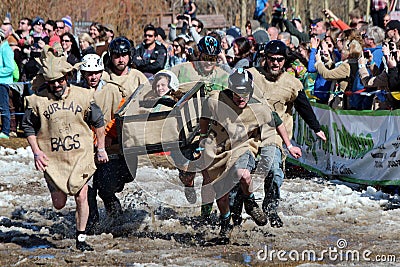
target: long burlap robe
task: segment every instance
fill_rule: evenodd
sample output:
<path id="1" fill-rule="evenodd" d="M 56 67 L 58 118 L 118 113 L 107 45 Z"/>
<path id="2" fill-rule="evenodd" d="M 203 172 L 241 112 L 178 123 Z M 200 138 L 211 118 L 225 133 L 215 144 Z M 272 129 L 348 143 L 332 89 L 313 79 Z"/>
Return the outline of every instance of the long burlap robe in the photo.
<path id="1" fill-rule="evenodd" d="M 267 101 L 272 110 L 276 112 L 283 121 L 287 131 L 290 139 L 292 138 L 293 123 L 293 119 L 292 117 L 294 102 L 298 95 L 298 92 L 303 89 L 303 86 L 299 80 L 293 76 L 286 72 L 281 75 L 277 81 L 271 81 L 267 80 L 263 74 L 259 72 L 256 68 L 247 69 L 252 73 L 254 82 L 255 90 L 254 97 L 259 100 L 263 101 Z M 282 146 L 282 142 L 281 139 L 277 145 Z"/>
<path id="2" fill-rule="evenodd" d="M 204 105 L 206 107 L 202 116 L 209 116 L 213 121 L 210 128 L 210 134 L 202 143 L 204 150 L 202 154 L 202 168 L 206 168 L 211 179 L 214 183 L 224 178 L 240 156 L 242 156 L 245 152 L 250 151 L 255 157 L 258 151 L 259 146 L 263 141 L 272 143 L 272 139 L 276 137 L 276 132 L 271 111 L 267 104 L 262 102 L 251 99 L 247 106 L 243 109 L 236 106 L 230 97 L 223 92 L 213 92 Z"/>
<path id="3" fill-rule="evenodd" d="M 53 95 L 49 94 L 46 90 L 41 92 L 40 95 L 34 95 L 27 97 L 28 105 L 39 118 L 41 126 L 37 136 L 37 141 L 40 149 L 46 154 L 49 159 L 45 172 L 58 188 L 66 194 L 75 195 L 84 185 L 93 174 L 96 168 L 94 161 L 93 138 L 92 132 L 85 120 L 85 116 L 90 108 L 93 97 L 93 91 L 70 85 L 68 94 L 64 96 L 59 100 L 55 99 Z"/>

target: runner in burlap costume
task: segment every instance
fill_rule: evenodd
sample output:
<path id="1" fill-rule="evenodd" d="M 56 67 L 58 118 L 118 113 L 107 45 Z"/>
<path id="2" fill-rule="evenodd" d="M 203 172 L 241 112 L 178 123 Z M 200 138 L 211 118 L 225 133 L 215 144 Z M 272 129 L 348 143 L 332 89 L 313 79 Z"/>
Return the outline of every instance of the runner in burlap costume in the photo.
<path id="1" fill-rule="evenodd" d="M 69 85 L 67 81 L 68 75 L 74 68 L 66 61 L 65 57 L 58 57 L 54 55 L 54 51 L 51 47 L 46 46 L 40 58 L 43 79 L 48 83 L 39 87 L 44 89 L 27 98 L 28 106 L 23 119 L 23 129 L 34 154 L 35 165 L 37 169 L 43 172 L 51 194 L 54 207 L 58 209 L 64 208 L 68 195 L 73 195 L 77 206 L 76 217 L 76 246 L 80 251 L 93 250 L 85 241 L 85 229 L 88 217 L 87 188 L 87 183 L 95 171 L 93 142 L 91 126 L 95 127 L 98 138 L 97 149 L 97 161 L 102 162 L 108 162 L 108 157 L 104 147 L 104 127 L 103 116 L 99 107 L 93 103 L 93 91 L 78 87 Z"/>
<path id="2" fill-rule="evenodd" d="M 178 78 L 181 90 L 186 91 L 193 87 L 198 82 L 204 82 L 204 94 L 207 95 L 213 91 L 219 91 L 225 89 L 227 86 L 227 81 L 229 74 L 217 65 L 218 56 L 221 52 L 221 47 L 218 40 L 211 36 L 206 36 L 200 39 L 197 45 L 199 49 L 200 53 L 198 61 L 180 64 L 172 68 L 171 70 Z M 195 152 L 194 149 L 185 149 L 182 153 L 188 160 L 185 167 L 179 166 L 179 177 L 185 187 L 185 196 L 189 203 L 194 204 L 197 200 L 196 193 L 194 189 L 194 183 L 195 173 L 192 168 L 189 167 L 189 161 L 193 161 Z M 212 210 L 212 201 L 207 200 L 203 201 L 210 194 L 203 190 L 205 185 L 210 182 L 203 176 L 203 186 L 201 192 L 203 204 L 201 210 L 201 214 L 204 222 L 208 220 Z"/>
<path id="3" fill-rule="evenodd" d="M 94 176 L 94 191 L 90 193 L 90 223 L 98 221 L 98 214 L 97 203 L 95 199 L 97 190 L 100 197 L 103 201 L 107 214 L 111 217 L 116 217 L 123 213 L 122 207 L 116 193 L 123 190 L 125 183 L 132 182 L 136 174 L 137 163 L 137 159 L 136 155 L 129 155 L 129 158 L 125 158 L 120 149 L 114 113 L 124 104 L 126 99 L 142 84 L 149 82 L 145 75 L 137 70 L 130 68 L 130 53 L 131 47 L 129 41 L 123 37 L 118 37 L 111 41 L 108 48 L 108 54 L 109 62 L 105 66 L 107 71 L 103 72 L 102 77 L 106 83 L 101 90 L 97 90 L 94 94 L 95 103 L 100 107 L 104 115 L 105 130 L 106 138 L 106 149 L 110 159 L 109 163 L 99 165 Z"/>
<path id="4" fill-rule="evenodd" d="M 283 68 L 287 55 L 287 47 L 283 42 L 276 40 L 269 42 L 265 48 L 264 54 L 266 58 L 266 62 L 264 67 L 248 69 L 253 75 L 256 88 L 260 88 L 262 92 L 254 94 L 256 98 L 266 100 L 270 106 L 282 119 L 291 140 L 293 128 L 293 108 L 295 108 L 301 116 L 318 137 L 325 141 L 326 137 L 319 124 L 308 100 L 304 92 L 301 82 L 293 76 L 287 73 Z M 285 157 L 281 142 L 277 139 L 278 143 L 270 144 L 263 143 L 260 154 L 263 165 L 270 166 L 270 171 L 266 178 L 264 187 L 265 195 L 263 205 L 263 209 L 268 215 L 272 227 L 282 227 L 283 223 L 278 215 L 277 211 L 280 195 L 280 188 L 284 179 L 283 165 Z M 293 148 L 293 146 L 286 147 L 290 153 Z"/>
<path id="5" fill-rule="evenodd" d="M 252 192 L 252 177 L 250 173 L 255 167 L 255 159 L 260 145 L 278 143 L 275 139 L 279 138 L 276 134 L 276 130 L 284 141 L 286 145 L 290 146 L 290 141 L 280 118 L 272 112 L 267 103 L 252 98 L 254 89 L 252 74 L 246 70 L 239 69 L 229 76 L 229 89 L 219 92 L 212 92 L 204 105 L 200 122 L 201 128 L 201 137 L 208 137 L 200 142 L 204 148 L 202 156 L 205 172 L 212 183 L 206 186 L 212 186 L 215 191 L 218 207 L 220 211 L 221 229 L 220 234 L 225 238 L 231 228 L 230 224 L 229 195 L 230 190 L 239 182 L 244 196 L 245 211 L 253 218 L 257 225 L 263 225 L 267 224 L 267 218 L 258 206 Z M 301 156 L 301 149 L 297 148 L 292 151 L 294 157 Z"/>

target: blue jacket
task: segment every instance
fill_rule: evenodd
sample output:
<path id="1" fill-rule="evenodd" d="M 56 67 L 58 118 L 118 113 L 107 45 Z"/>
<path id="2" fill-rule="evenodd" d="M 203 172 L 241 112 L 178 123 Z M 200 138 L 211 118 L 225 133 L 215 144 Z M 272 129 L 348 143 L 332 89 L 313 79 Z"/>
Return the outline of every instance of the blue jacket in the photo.
<path id="1" fill-rule="evenodd" d="M 314 96 L 318 97 L 320 99 L 316 101 L 319 103 L 327 103 L 329 99 L 332 82 L 330 81 L 325 80 L 320 74 L 317 74 L 314 87 Z M 315 58 L 317 51 L 316 47 L 311 49 L 311 50 L 307 71 L 310 73 L 316 73 L 317 71 L 315 67 L 316 58 Z"/>

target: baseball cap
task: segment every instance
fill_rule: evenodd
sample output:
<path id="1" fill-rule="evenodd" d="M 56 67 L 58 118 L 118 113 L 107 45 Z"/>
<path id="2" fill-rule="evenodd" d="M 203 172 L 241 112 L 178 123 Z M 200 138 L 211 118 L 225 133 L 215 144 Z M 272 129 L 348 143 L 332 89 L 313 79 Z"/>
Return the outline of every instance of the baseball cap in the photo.
<path id="1" fill-rule="evenodd" d="M 310 25 L 314 25 L 318 23 L 319 22 L 323 21 L 322 18 L 318 18 L 314 19 L 310 19 Z"/>
<path id="2" fill-rule="evenodd" d="M 396 29 L 400 32 L 400 21 L 396 20 L 391 20 L 391 22 L 390 20 L 386 26 L 386 31 L 387 31 L 391 30 Z"/>
<path id="3" fill-rule="evenodd" d="M 156 30 L 157 34 L 164 40 L 166 39 L 166 34 L 164 30 L 160 27 L 157 27 Z"/>

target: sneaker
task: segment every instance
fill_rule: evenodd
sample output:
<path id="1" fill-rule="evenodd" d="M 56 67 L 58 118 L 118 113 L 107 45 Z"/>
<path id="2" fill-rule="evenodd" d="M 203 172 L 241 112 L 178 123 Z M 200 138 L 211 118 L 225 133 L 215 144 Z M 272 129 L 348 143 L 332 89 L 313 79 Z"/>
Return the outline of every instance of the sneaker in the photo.
<path id="1" fill-rule="evenodd" d="M 9 137 L 17 137 L 17 133 L 13 131 L 11 132 L 10 133 Z"/>
<path id="2" fill-rule="evenodd" d="M 260 208 L 253 197 L 251 198 L 244 199 L 244 204 L 246 212 L 249 214 L 258 226 L 263 226 L 267 224 L 268 222 L 268 218 Z"/>
<path id="3" fill-rule="evenodd" d="M 9 136 L 5 134 L 2 132 L 0 132 L 0 139 L 9 139 Z"/>
<path id="4" fill-rule="evenodd" d="M 194 186 L 185 186 L 184 190 L 185 196 L 187 200 L 190 204 L 195 204 L 197 200 L 196 192 L 194 188 Z"/>
<path id="5" fill-rule="evenodd" d="M 77 241 L 76 244 L 76 248 L 81 251 L 83 252 L 86 251 L 94 251 L 94 249 L 88 244 L 84 241 Z"/>

